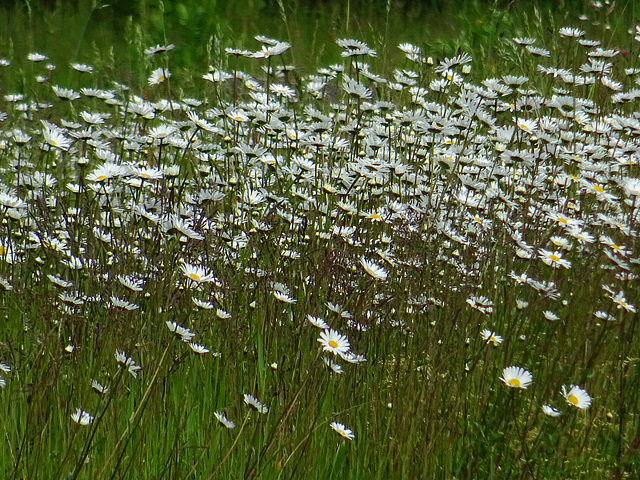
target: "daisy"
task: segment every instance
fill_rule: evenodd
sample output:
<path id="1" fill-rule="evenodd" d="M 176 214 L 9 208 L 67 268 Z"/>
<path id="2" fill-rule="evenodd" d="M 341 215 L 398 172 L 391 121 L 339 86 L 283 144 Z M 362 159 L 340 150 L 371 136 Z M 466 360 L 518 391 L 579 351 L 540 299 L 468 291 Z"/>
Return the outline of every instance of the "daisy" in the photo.
<path id="1" fill-rule="evenodd" d="M 634 305 L 627 303 L 625 296 L 624 291 L 621 291 L 616 294 L 611 296 L 611 300 L 618 305 L 617 309 L 623 309 L 628 312 L 636 313 L 636 309 Z"/>
<path id="2" fill-rule="evenodd" d="M 330 359 L 326 357 L 323 357 L 323 360 L 327 367 L 328 367 L 334 372 L 337 374 L 342 374 L 343 372 L 342 366 Z"/>
<path id="3" fill-rule="evenodd" d="M 97 380 L 93 379 L 91 382 L 91 387 L 101 394 L 105 394 L 109 392 L 109 388 L 108 387 L 103 385 L 99 382 Z"/>
<path id="4" fill-rule="evenodd" d="M 158 45 L 145 49 L 144 52 L 147 55 L 153 55 L 171 50 L 175 48 L 175 44 L 170 44 L 168 45 Z"/>
<path id="5" fill-rule="evenodd" d="M 355 80 L 346 76 L 345 80 L 343 83 L 343 87 L 346 92 L 351 96 L 358 97 L 364 99 L 370 99 L 372 96 L 371 90 Z"/>
<path id="6" fill-rule="evenodd" d="M 361 256 L 360 263 L 366 272 L 372 277 L 377 280 L 386 280 L 388 275 L 387 271 L 373 262 L 369 261 Z"/>
<path id="7" fill-rule="evenodd" d="M 229 429 L 231 429 L 235 428 L 235 423 L 227 418 L 225 414 L 221 412 L 216 411 L 214 414 L 218 421 L 225 427 Z"/>
<path id="8" fill-rule="evenodd" d="M 521 273 L 523 274 L 517 275 L 513 270 L 509 275 L 509 277 L 513 279 L 517 284 L 526 284 L 529 278 L 526 272 Z"/>
<path id="9" fill-rule="evenodd" d="M 601 320 L 610 321 L 615 321 L 616 319 L 614 316 L 606 312 L 602 311 L 597 311 L 593 313 L 595 317 Z"/>
<path id="10" fill-rule="evenodd" d="M 195 353 L 200 354 L 205 354 L 209 352 L 210 350 L 203 346 L 195 343 L 189 343 L 189 346 Z"/>
<path id="11" fill-rule="evenodd" d="M 121 308 L 125 310 L 131 311 L 134 310 L 139 309 L 139 306 L 136 304 L 128 302 L 127 301 L 114 296 L 110 296 L 111 303 L 111 307 L 116 308 Z"/>
<path id="12" fill-rule="evenodd" d="M 349 351 L 350 345 L 348 338 L 335 330 L 331 329 L 329 330 L 323 330 L 320 335 L 320 337 L 316 340 L 321 343 L 323 347 L 323 350 L 335 354 L 345 353 Z"/>
<path id="13" fill-rule="evenodd" d="M 531 384 L 532 380 L 532 376 L 530 372 L 520 367 L 515 366 L 512 366 L 504 368 L 502 376 L 500 379 L 502 381 L 509 387 L 525 389 Z"/>
<path id="14" fill-rule="evenodd" d="M 132 358 L 128 357 L 126 353 L 122 351 L 116 350 L 115 355 L 117 362 L 125 366 L 131 375 L 135 378 L 137 378 L 137 373 L 142 367 L 138 366 Z"/>
<path id="15" fill-rule="evenodd" d="M 110 179 L 111 178 L 124 176 L 129 174 L 129 169 L 126 167 L 111 163 L 106 163 L 94 169 L 94 171 L 87 175 L 86 179 L 90 181 L 99 182 Z"/>
<path id="16" fill-rule="evenodd" d="M 170 70 L 163 68 L 158 68 L 152 72 L 148 80 L 149 85 L 156 85 L 161 83 L 171 76 Z"/>
<path id="17" fill-rule="evenodd" d="M 277 84 L 273 84 L 269 86 L 270 91 L 279 96 L 286 98 L 291 98 L 295 97 L 296 93 L 293 89 L 285 85 Z"/>
<path id="18" fill-rule="evenodd" d="M 143 291 L 142 287 L 144 283 L 144 280 L 137 279 L 130 276 L 118 275 L 118 281 L 125 287 L 137 292 Z"/>
<path id="19" fill-rule="evenodd" d="M 43 132 L 44 140 L 47 145 L 57 148 L 61 150 L 68 150 L 71 146 L 72 142 L 62 134 L 62 132 L 54 128 L 50 127 L 44 127 Z"/>
<path id="20" fill-rule="evenodd" d="M 293 298 L 286 293 L 278 291 L 279 290 L 274 290 L 273 294 L 277 300 L 282 302 L 292 304 L 297 302 L 297 300 Z"/>
<path id="21" fill-rule="evenodd" d="M 519 118 L 514 118 L 514 120 L 519 128 L 526 133 L 533 134 L 535 133 L 538 127 L 537 126 L 536 122 L 532 120 L 523 119 Z"/>
<path id="22" fill-rule="evenodd" d="M 166 124 L 162 124 L 158 126 L 153 128 L 149 132 L 149 136 L 154 139 L 162 140 L 167 138 L 174 134 L 178 129 L 174 126 Z M 161 175 L 157 178 L 161 178 Z"/>
<path id="23" fill-rule="evenodd" d="M 269 410 L 267 406 L 263 404 L 257 399 L 253 396 L 249 394 L 244 394 L 244 402 L 248 405 L 254 408 L 260 413 L 266 414 Z"/>
<path id="24" fill-rule="evenodd" d="M 561 415 L 561 414 L 560 410 L 550 405 L 546 404 L 545 403 L 542 407 L 542 409 L 544 414 L 550 417 L 557 417 Z"/>
<path id="25" fill-rule="evenodd" d="M 627 256 L 629 253 L 625 246 L 622 246 L 615 243 L 609 236 L 601 235 L 598 240 L 604 245 L 608 246 L 610 248 L 615 252 L 624 256 Z"/>
<path id="26" fill-rule="evenodd" d="M 537 41 L 535 38 L 527 37 L 516 37 L 512 39 L 515 43 L 522 45 L 532 45 Z"/>
<path id="27" fill-rule="evenodd" d="M 555 268 L 563 267 L 567 269 L 571 267 L 571 262 L 568 260 L 562 258 L 561 253 L 557 251 L 553 252 L 545 249 L 539 249 L 539 258 L 547 265 L 551 266 Z"/>
<path id="28" fill-rule="evenodd" d="M 466 300 L 467 304 L 483 313 L 488 315 L 493 313 L 493 302 L 486 297 L 482 296 L 471 296 Z"/>
<path id="29" fill-rule="evenodd" d="M 46 56 L 36 52 L 32 53 L 29 53 L 27 57 L 28 60 L 35 62 L 40 62 L 46 60 L 48 60 L 49 57 Z"/>
<path id="30" fill-rule="evenodd" d="M 210 302 L 201 300 L 197 298 L 193 297 L 192 298 L 192 302 L 198 307 L 202 309 L 206 309 L 209 310 L 215 308 L 215 306 Z"/>
<path id="31" fill-rule="evenodd" d="M 633 196 L 635 197 L 640 196 L 640 178 L 634 178 L 628 177 L 619 182 L 622 187 L 627 195 L 628 196 Z"/>
<path id="32" fill-rule="evenodd" d="M 169 228 L 175 229 L 187 237 L 194 240 L 203 240 L 205 237 L 196 231 L 191 227 L 191 223 L 183 219 L 176 215 L 171 218 L 169 222 Z"/>
<path id="33" fill-rule="evenodd" d="M 0 277 L 0 287 L 7 291 L 13 290 L 13 287 L 8 280 L 2 277 Z"/>
<path id="34" fill-rule="evenodd" d="M 572 385 L 568 391 L 564 384 L 562 387 L 562 395 L 566 398 L 567 403 L 580 409 L 586 409 L 590 406 L 591 402 L 591 398 L 585 390 L 580 387 L 576 385 Z"/>
<path id="35" fill-rule="evenodd" d="M 188 263 L 184 262 L 180 266 L 184 276 L 195 282 L 200 283 L 212 282 L 216 279 L 213 274 L 207 272 L 205 268 L 201 266 L 192 265 Z"/>
<path id="36" fill-rule="evenodd" d="M 87 73 L 92 73 L 93 71 L 93 67 L 85 64 L 73 63 L 72 62 L 71 67 L 74 69 L 80 72 Z"/>
<path id="37" fill-rule="evenodd" d="M 524 47 L 527 51 L 533 55 L 546 57 L 550 57 L 550 51 L 546 49 L 542 48 L 534 47 L 528 45 Z"/>
<path id="38" fill-rule="evenodd" d="M 492 342 L 494 346 L 496 346 L 500 345 L 503 341 L 503 337 L 500 336 L 488 329 L 484 329 L 483 331 L 482 329 L 481 335 L 484 341 L 488 343 Z"/>
<path id="39" fill-rule="evenodd" d="M 306 318 L 309 323 L 315 327 L 325 330 L 330 328 L 328 324 L 321 318 L 317 317 L 307 314 Z"/>
<path id="40" fill-rule="evenodd" d="M 63 88 L 58 86 L 52 86 L 53 91 L 59 98 L 63 100 L 67 100 L 72 101 L 81 98 L 81 94 L 77 93 L 72 89 Z"/>
<path id="41" fill-rule="evenodd" d="M 195 335 L 190 329 L 183 327 L 175 322 L 167 321 L 166 320 L 166 324 L 169 330 L 177 334 L 185 342 L 190 342 Z"/>
<path id="42" fill-rule="evenodd" d="M 73 285 L 73 283 L 71 282 L 66 281 L 62 279 L 61 278 L 51 274 L 46 275 L 52 283 L 63 288 L 67 288 Z"/>
<path id="43" fill-rule="evenodd" d="M 351 440 L 355 437 L 351 429 L 346 428 L 343 424 L 334 421 L 330 425 L 330 427 L 343 437 L 349 440 Z"/>
<path id="44" fill-rule="evenodd" d="M 566 27 L 562 27 L 559 31 L 560 36 L 577 38 L 581 37 L 585 35 L 585 31 L 582 30 L 577 28 Z"/>
<path id="45" fill-rule="evenodd" d="M 81 408 L 77 408 L 77 410 L 73 413 L 71 415 L 72 420 L 80 425 L 86 426 L 92 423 L 94 417 L 90 413 L 85 411 Z"/>
<path id="46" fill-rule="evenodd" d="M 345 361 L 351 364 L 361 364 L 366 362 L 368 360 L 361 354 L 356 354 L 350 351 L 343 353 L 339 353 L 339 356 Z"/>
<path id="47" fill-rule="evenodd" d="M 566 250 L 570 250 L 571 248 L 571 244 L 568 239 L 558 236 L 552 236 L 550 239 L 551 243 L 560 248 Z"/>

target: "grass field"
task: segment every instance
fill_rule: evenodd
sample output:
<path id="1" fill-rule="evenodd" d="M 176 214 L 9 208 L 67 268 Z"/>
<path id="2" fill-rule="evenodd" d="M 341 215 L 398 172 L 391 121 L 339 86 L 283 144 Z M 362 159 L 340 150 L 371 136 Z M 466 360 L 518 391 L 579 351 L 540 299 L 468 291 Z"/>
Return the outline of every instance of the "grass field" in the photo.
<path id="1" fill-rule="evenodd" d="M 639 31 L 633 21 L 635 4 L 591 6 L 569 11 L 471 3 L 458 13 L 442 8 L 442 20 L 425 41 L 424 11 L 387 3 L 353 10 L 350 3 L 313 6 L 283 2 L 248 2 L 244 9 L 199 2 L 142 2 L 130 12 L 96 3 L 7 9 L 0 51 L 0 390 L 0 477 L 10 479 L 626 479 L 640 478 L 640 341 L 638 332 L 640 176 Z"/>

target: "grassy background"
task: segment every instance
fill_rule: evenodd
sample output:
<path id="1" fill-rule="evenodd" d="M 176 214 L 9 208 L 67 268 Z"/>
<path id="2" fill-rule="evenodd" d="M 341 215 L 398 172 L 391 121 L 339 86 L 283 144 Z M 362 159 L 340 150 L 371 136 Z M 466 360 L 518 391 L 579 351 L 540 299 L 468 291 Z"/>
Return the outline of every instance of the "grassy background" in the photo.
<path id="1" fill-rule="evenodd" d="M 73 73 L 69 72 L 68 62 L 78 62 L 101 66 L 98 83 L 106 85 L 114 75 L 140 89 L 146 82 L 142 52 L 149 45 L 174 43 L 179 48 L 172 57 L 172 65 L 183 89 L 190 95 L 198 90 L 192 75 L 211 65 L 225 68 L 228 61 L 224 47 L 252 48 L 256 46 L 253 37 L 260 34 L 292 43 L 290 60 L 302 74 L 311 73 L 316 67 L 333 62 L 340 51 L 333 41 L 338 38 L 356 38 L 366 42 L 379 52 L 377 58 L 369 60 L 378 72 L 388 72 L 402 56 L 395 46 L 406 41 L 419 46 L 436 59 L 454 55 L 458 49 L 473 53 L 487 76 L 495 73 L 506 44 L 513 36 L 536 36 L 540 44 L 549 41 L 560 26 L 573 25 L 595 32 L 605 23 L 611 26 L 602 42 L 621 46 L 621 40 L 631 47 L 631 40 L 625 31 L 634 25 L 640 9 L 634 2 L 628 2 L 607 13 L 607 9 L 594 10 L 581 0 L 563 0 L 558 2 L 470 1 L 452 3 L 443 1 L 417 2 L 373 1 L 351 2 L 273 1 L 255 0 L 244 2 L 209 0 L 114 2 L 91 0 L 41 2 L 30 1 L 7 2 L 0 7 L 5 13 L 0 21 L 0 51 L 7 58 L 23 58 L 27 53 L 46 49 L 49 57 L 60 69 L 54 74 L 71 87 Z M 576 19 L 582 13 L 589 13 L 591 22 L 582 22 Z"/>

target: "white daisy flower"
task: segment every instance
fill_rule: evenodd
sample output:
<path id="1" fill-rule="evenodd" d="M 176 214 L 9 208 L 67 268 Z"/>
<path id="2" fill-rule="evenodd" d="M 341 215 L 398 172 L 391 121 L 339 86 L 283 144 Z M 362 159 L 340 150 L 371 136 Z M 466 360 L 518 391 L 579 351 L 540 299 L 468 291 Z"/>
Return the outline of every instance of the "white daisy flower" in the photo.
<path id="1" fill-rule="evenodd" d="M 94 418 L 90 413 L 85 411 L 81 408 L 77 408 L 75 412 L 71 414 L 72 420 L 80 425 L 86 426 L 91 424 Z"/>
<path id="2" fill-rule="evenodd" d="M 557 417 L 561 415 L 561 411 L 558 409 L 550 405 L 546 404 L 545 403 L 542 407 L 542 409 L 544 414 L 550 417 Z"/>
<path id="3" fill-rule="evenodd" d="M 565 398 L 568 404 L 580 409 L 586 409 L 590 406 L 591 402 L 591 398 L 587 392 L 578 385 L 571 385 L 568 391 L 564 384 L 562 387 L 562 394 Z"/>
<path id="4" fill-rule="evenodd" d="M 326 357 L 323 357 L 323 361 L 327 367 L 331 369 L 334 373 L 338 374 L 342 374 L 343 372 L 342 366 L 330 359 Z"/>
<path id="5" fill-rule="evenodd" d="M 171 76 L 169 69 L 163 68 L 159 68 L 154 70 L 149 77 L 148 81 L 149 85 L 156 85 L 161 83 Z"/>
<path id="6" fill-rule="evenodd" d="M 131 375 L 135 378 L 137 378 L 138 371 L 142 368 L 137 365 L 133 359 L 127 356 L 127 354 L 123 351 L 116 350 L 115 357 L 117 362 L 125 366 Z"/>
<path id="7" fill-rule="evenodd" d="M 316 317 L 308 314 L 307 313 L 306 318 L 309 323 L 315 327 L 322 329 L 329 329 L 330 327 L 322 318 L 318 317 Z"/>
<path id="8" fill-rule="evenodd" d="M 351 440 L 356 437 L 355 436 L 352 431 L 352 430 L 347 428 L 342 424 L 334 421 L 330 425 L 331 428 L 343 437 L 349 440 Z"/>
<path id="9" fill-rule="evenodd" d="M 386 280 L 388 275 L 387 271 L 375 263 L 370 261 L 361 256 L 360 263 L 366 272 L 372 277 L 377 280 Z"/>
<path id="10" fill-rule="evenodd" d="M 332 329 L 328 330 L 323 330 L 320 335 L 320 337 L 316 340 L 321 343 L 323 347 L 323 350 L 335 354 L 345 353 L 349 351 L 350 347 L 349 341 L 347 337 Z"/>
<path id="11" fill-rule="evenodd" d="M 532 374 L 528 371 L 520 367 L 515 366 L 511 366 L 503 369 L 503 373 L 500 379 L 506 385 L 513 388 L 517 388 L 526 389 L 532 382 Z"/>
<path id="12" fill-rule="evenodd" d="M 217 411 L 214 414 L 218 421 L 225 427 L 229 429 L 231 429 L 235 428 L 235 423 L 227 418 L 225 414 L 221 412 Z"/>
<path id="13" fill-rule="evenodd" d="M 281 302 L 286 303 L 292 304 L 297 302 L 298 301 L 287 294 L 276 290 L 273 293 L 276 299 Z"/>
<path id="14" fill-rule="evenodd" d="M 488 343 L 493 343 L 494 347 L 500 345 L 503 341 L 503 337 L 502 337 L 498 335 L 494 332 L 488 329 L 484 329 L 481 331 L 481 335 L 484 341 Z"/>
<path id="15" fill-rule="evenodd" d="M 255 409 L 260 413 L 266 414 L 269 410 L 267 406 L 263 404 L 257 399 L 253 396 L 249 394 L 244 394 L 244 402 Z"/>
<path id="16" fill-rule="evenodd" d="M 205 354 L 209 352 L 210 350 L 202 345 L 194 343 L 189 343 L 189 346 L 195 353 L 200 354 Z"/>
<path id="17" fill-rule="evenodd" d="M 216 281 L 214 275 L 210 273 L 203 267 L 189 264 L 190 263 L 183 262 L 180 266 L 181 271 L 183 272 L 184 276 L 195 282 L 200 283 L 204 283 Z"/>
<path id="18" fill-rule="evenodd" d="M 170 331 L 175 333 L 180 336 L 183 341 L 188 343 L 192 340 L 195 335 L 190 329 L 184 327 L 176 323 L 177 322 L 166 321 L 166 324 Z"/>
<path id="19" fill-rule="evenodd" d="M 539 249 L 539 258 L 547 265 L 557 268 L 562 267 L 567 269 L 571 267 L 571 262 L 568 260 L 562 258 L 562 254 L 558 251 L 552 252 L 548 250 L 544 249 Z"/>

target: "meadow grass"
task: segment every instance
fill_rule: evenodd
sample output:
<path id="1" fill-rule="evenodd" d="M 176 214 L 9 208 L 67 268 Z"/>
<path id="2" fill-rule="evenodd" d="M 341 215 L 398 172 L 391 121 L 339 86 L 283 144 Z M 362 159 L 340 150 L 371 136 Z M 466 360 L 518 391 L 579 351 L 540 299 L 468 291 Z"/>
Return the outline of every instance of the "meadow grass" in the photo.
<path id="1" fill-rule="evenodd" d="M 48 50 L 10 37 L 0 71 L 0 306 L 0 426 L 6 447 L 0 450 L 0 474 L 10 479 L 419 478 L 623 479 L 640 477 L 640 342 L 637 334 L 639 174 L 638 61 L 640 30 L 625 24 L 629 11 L 593 6 L 569 19 L 534 9 L 520 16 L 491 9 L 453 40 L 409 43 L 383 34 L 366 42 L 339 36 L 302 44 L 260 36 L 229 37 L 221 29 L 199 50 L 183 56 L 180 44 L 159 43 L 147 33 L 173 29 L 150 3 L 140 3 L 151 10 L 141 20 L 131 19 L 122 38 L 103 32 L 114 44 L 96 43 L 90 18 L 109 10 L 94 2 L 69 20 L 71 34 Z M 284 39 L 295 39 L 294 4 L 279 3 Z M 292 67 L 306 47 L 322 63 Z M 15 24 L 33 22 L 34 14 L 20 9 Z M 464 13 L 468 19 L 482 5 L 472 3 Z"/>

